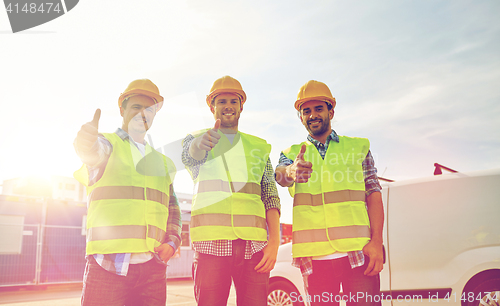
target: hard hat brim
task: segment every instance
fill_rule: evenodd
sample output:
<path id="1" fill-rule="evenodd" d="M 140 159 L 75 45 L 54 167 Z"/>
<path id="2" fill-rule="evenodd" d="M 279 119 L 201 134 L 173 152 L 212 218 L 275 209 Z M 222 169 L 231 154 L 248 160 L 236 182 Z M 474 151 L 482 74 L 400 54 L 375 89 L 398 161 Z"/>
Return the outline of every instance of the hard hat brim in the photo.
<path id="1" fill-rule="evenodd" d="M 125 99 L 130 96 L 139 94 L 142 95 L 147 96 L 155 100 L 155 103 L 159 105 L 158 106 L 157 111 L 162 107 L 164 99 L 162 96 L 153 92 L 141 89 L 134 89 L 132 90 L 127 92 L 120 95 L 118 103 L 118 104 L 120 108 L 122 104 Z"/>
<path id="2" fill-rule="evenodd" d="M 208 106 L 210 107 L 211 105 L 212 100 L 218 95 L 224 93 L 230 93 L 238 95 L 240 98 L 241 103 L 242 105 L 245 103 L 246 99 L 246 95 L 244 91 L 243 90 L 227 88 L 223 88 L 225 89 L 218 89 L 213 91 L 207 96 L 206 101 Z"/>
<path id="3" fill-rule="evenodd" d="M 305 103 L 309 101 L 314 101 L 312 100 L 318 101 L 322 101 L 328 103 L 332 105 L 332 109 L 335 108 L 336 104 L 336 102 L 335 98 L 333 98 L 325 96 L 315 96 L 313 97 L 309 97 L 301 99 L 296 101 L 294 105 L 297 111 L 300 111 L 301 106 Z"/>

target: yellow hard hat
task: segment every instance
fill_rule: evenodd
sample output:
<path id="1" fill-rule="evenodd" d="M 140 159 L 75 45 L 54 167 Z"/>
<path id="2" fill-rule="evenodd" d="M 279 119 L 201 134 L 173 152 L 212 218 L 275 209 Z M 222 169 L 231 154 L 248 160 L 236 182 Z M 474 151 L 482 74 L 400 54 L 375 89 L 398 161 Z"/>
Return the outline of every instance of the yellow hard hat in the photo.
<path id="1" fill-rule="evenodd" d="M 336 100 L 332 95 L 327 85 L 321 82 L 313 80 L 310 80 L 301 87 L 298 93 L 297 97 L 297 101 L 295 102 L 295 106 L 296 110 L 300 111 L 300 109 L 303 103 L 307 102 L 312 100 L 323 101 L 331 105 L 334 109 L 336 105 Z"/>
<path id="2" fill-rule="evenodd" d="M 158 87 L 154 83 L 148 79 L 139 79 L 131 82 L 125 90 L 120 96 L 118 102 L 119 107 L 121 107 L 123 102 L 125 99 L 135 95 L 144 95 L 149 97 L 153 99 L 158 105 L 157 111 L 161 108 L 162 104 L 163 98 L 159 93 Z"/>
<path id="3" fill-rule="evenodd" d="M 246 101 L 246 95 L 242 88 L 242 87 L 239 81 L 229 76 L 223 76 L 214 82 L 209 95 L 207 95 L 206 101 L 208 106 L 210 107 L 213 100 L 218 95 L 222 93 L 231 93 L 235 94 L 239 97 L 242 104 Z"/>

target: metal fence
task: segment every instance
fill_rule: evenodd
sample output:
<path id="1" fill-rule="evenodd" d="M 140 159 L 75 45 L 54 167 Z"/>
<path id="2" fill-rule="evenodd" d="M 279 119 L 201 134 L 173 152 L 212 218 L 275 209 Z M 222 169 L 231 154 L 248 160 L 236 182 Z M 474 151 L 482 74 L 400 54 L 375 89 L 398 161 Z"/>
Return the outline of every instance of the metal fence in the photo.
<path id="1" fill-rule="evenodd" d="M 38 225 L 23 225 L 20 252 L 0 253 L 0 287 L 9 286 L 40 285 L 47 284 L 70 283 L 82 282 L 85 265 L 85 253 L 86 237 L 82 227 L 70 226 Z M 166 277 L 173 278 L 191 277 L 192 250 L 183 249 L 177 258 L 170 259 Z M 8 229 L 9 224 L 0 224 L 2 229 L 0 233 L 0 237 L 13 234 Z"/>
<path id="2" fill-rule="evenodd" d="M 81 227 L 41 225 L 23 225 L 22 238 L 20 252 L 8 253 L 0 253 L 0 286 L 10 286 L 63 283 L 81 282 L 83 278 L 83 273 L 85 265 L 85 237 L 82 233 Z M 1 235 L 11 235 L 12 231 L 4 230 L 9 227 L 3 224 Z"/>

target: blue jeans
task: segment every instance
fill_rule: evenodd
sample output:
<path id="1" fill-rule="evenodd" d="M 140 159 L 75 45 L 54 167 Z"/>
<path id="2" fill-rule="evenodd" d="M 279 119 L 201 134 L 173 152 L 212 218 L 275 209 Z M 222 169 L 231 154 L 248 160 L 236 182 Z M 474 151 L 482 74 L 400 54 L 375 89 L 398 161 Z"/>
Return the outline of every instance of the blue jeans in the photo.
<path id="1" fill-rule="evenodd" d="M 199 306 L 225 306 L 230 292 L 231 281 L 232 279 L 235 285 L 238 306 L 266 306 L 269 283 L 269 273 L 257 273 L 254 269 L 263 257 L 263 251 L 259 252 L 253 255 L 251 259 L 244 260 L 245 245 L 245 241 L 236 239 L 233 243 L 232 256 L 216 256 L 199 253 L 197 253 L 197 258 L 193 263 L 193 275 L 195 283 L 194 293 Z"/>
<path id="2" fill-rule="evenodd" d="M 320 305 L 338 305 L 341 298 L 345 299 L 347 305 L 371 305 L 369 306 L 381 305 L 380 286 L 380 281 L 379 274 L 372 276 L 365 276 L 364 272 L 369 262 L 369 257 L 365 257 L 365 265 L 352 269 L 350 265 L 348 256 L 337 259 L 329 260 L 313 260 L 313 273 L 307 278 L 308 286 L 307 290 L 313 306 Z M 339 296 L 340 284 L 342 284 L 343 294 Z"/>
<path id="3" fill-rule="evenodd" d="M 127 276 L 122 276 L 109 272 L 100 266 L 95 260 L 93 256 L 87 256 L 87 262 L 84 277 L 81 305 L 86 306 L 102 305 L 105 306 L 121 306 L 126 305 L 135 306 L 139 305 L 158 306 L 166 306 L 166 267 L 154 258 L 145 263 L 139 264 L 130 264 Z"/>

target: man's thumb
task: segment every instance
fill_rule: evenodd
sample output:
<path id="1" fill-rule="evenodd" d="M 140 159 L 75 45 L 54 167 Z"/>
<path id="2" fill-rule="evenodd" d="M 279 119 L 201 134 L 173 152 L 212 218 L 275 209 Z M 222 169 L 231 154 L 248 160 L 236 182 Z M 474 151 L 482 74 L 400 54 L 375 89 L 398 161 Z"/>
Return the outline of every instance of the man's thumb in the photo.
<path id="1" fill-rule="evenodd" d="M 303 160 L 304 160 L 304 154 L 306 151 L 306 146 L 305 144 L 303 145 L 302 146 L 298 155 L 296 156 L 299 158 Z"/>
<path id="2" fill-rule="evenodd" d="M 99 109 L 98 108 L 95 112 L 93 119 L 91 122 L 91 124 L 97 128 L 98 128 L 98 126 L 101 114 L 101 110 Z"/>
<path id="3" fill-rule="evenodd" d="M 219 119 L 217 119 L 214 126 L 214 129 L 219 129 L 220 128 L 220 124 L 221 120 Z"/>

